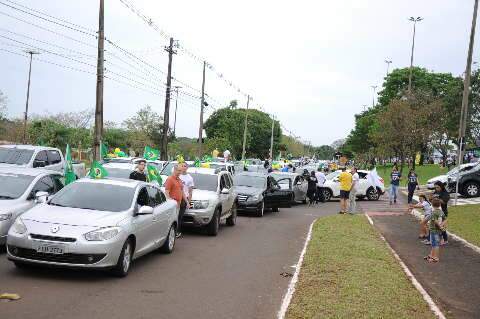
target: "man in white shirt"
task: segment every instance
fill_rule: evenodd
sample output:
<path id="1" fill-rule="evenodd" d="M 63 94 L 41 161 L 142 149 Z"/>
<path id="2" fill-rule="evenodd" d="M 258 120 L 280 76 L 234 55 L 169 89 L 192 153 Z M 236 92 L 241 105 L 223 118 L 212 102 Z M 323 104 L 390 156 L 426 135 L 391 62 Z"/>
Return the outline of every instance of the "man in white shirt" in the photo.
<path id="1" fill-rule="evenodd" d="M 350 191 L 349 198 L 349 204 L 350 202 L 349 209 L 349 213 L 353 215 L 356 211 L 356 197 L 357 189 L 359 182 L 359 174 L 357 173 L 357 169 L 353 166 L 351 170 L 352 178 L 352 187 Z"/>
<path id="2" fill-rule="evenodd" d="M 315 175 L 317 179 L 317 200 L 320 202 L 325 202 L 324 192 L 323 187 L 326 180 L 326 177 L 322 169 L 323 168 L 318 167 L 317 171 L 315 174 Z"/>
<path id="3" fill-rule="evenodd" d="M 190 204 L 192 199 L 192 195 L 194 186 L 194 181 L 191 175 L 187 173 L 188 168 L 188 164 L 184 163 L 182 163 L 180 167 L 181 167 L 181 173 L 179 177 L 181 181 L 182 182 L 184 195 L 187 200 L 186 207 L 186 209 L 190 208 Z M 180 219 L 178 223 L 179 223 L 177 231 L 177 237 L 181 236 L 180 227 L 182 222 Z M 183 213 L 182 215 L 182 216 L 178 218 L 183 218 Z"/>

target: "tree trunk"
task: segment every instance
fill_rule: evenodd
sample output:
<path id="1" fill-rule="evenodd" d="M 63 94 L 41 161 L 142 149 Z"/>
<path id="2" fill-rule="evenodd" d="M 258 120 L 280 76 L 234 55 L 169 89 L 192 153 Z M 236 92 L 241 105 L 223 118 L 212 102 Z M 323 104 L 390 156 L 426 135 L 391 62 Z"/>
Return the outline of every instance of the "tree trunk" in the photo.
<path id="1" fill-rule="evenodd" d="M 416 166 L 416 154 L 413 154 L 412 157 L 412 170 L 415 170 Z"/>

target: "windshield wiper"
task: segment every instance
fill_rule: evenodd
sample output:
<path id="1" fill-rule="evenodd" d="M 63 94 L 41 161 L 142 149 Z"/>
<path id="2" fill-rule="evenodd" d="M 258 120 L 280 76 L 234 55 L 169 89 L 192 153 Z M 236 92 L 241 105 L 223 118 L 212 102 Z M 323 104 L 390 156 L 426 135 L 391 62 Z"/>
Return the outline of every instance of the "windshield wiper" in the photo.
<path id="1" fill-rule="evenodd" d="M 63 205 L 50 202 L 49 204 L 48 202 L 49 205 L 61 207 L 67 207 Z"/>

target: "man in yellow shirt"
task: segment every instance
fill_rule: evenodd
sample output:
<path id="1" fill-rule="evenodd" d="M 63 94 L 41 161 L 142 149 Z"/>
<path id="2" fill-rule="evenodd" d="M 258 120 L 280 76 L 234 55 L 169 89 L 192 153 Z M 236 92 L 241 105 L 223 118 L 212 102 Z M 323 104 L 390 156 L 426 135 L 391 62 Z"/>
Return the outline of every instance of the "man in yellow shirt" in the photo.
<path id="1" fill-rule="evenodd" d="M 339 176 L 340 188 L 340 214 L 344 214 L 347 213 L 347 202 L 349 199 L 349 194 L 352 187 L 352 175 L 348 172 L 346 172 L 346 168 L 342 167 L 341 169 L 342 171 Z"/>

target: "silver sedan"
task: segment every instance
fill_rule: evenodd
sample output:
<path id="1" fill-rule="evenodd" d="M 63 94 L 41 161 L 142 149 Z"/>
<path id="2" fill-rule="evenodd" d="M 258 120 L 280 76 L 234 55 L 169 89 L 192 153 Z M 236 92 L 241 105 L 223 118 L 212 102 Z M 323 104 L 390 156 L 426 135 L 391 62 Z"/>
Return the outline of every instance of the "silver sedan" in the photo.
<path id="1" fill-rule="evenodd" d="M 177 220 L 177 206 L 175 201 L 167 199 L 161 190 L 155 185 L 132 180 L 106 179 L 93 180 L 85 178 L 67 186 L 45 203 L 34 207 L 15 220 L 8 234 L 7 243 L 7 258 L 20 267 L 26 264 L 38 264 L 79 268 L 98 268 L 111 269 L 114 274 L 122 277 L 127 275 L 133 260 L 154 250 L 159 249 L 166 253 L 172 253 L 175 244 Z"/>

